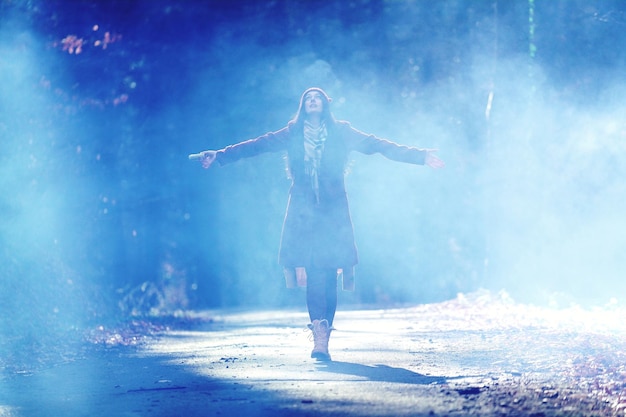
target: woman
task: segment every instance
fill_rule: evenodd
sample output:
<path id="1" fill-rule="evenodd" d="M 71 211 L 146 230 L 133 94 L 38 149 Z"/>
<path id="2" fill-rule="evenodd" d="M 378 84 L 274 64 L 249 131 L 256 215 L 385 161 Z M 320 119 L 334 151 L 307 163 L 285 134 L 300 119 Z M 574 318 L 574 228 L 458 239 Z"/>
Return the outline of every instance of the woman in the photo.
<path id="1" fill-rule="evenodd" d="M 367 154 L 379 153 L 392 160 L 438 168 L 444 167 L 444 163 L 428 149 L 419 149 L 401 145 L 359 131 L 351 127 L 348 122 L 335 120 L 329 109 L 331 100 L 321 88 L 309 88 L 302 95 L 297 114 L 283 129 L 215 151 L 204 151 L 198 154 L 190 155 L 190 159 L 200 159 L 204 168 L 208 168 L 216 161 L 221 165 L 266 152 L 282 151 L 287 153 L 288 172 L 292 181 L 282 234 L 278 262 L 283 266 L 287 287 L 306 286 L 307 306 L 311 322 L 308 327 L 313 331 L 314 347 L 310 357 L 321 360 L 329 361 L 328 343 L 337 305 L 337 277 L 342 276 L 344 290 L 354 289 L 354 267 L 358 261 L 352 225 L 345 188 L 344 175 L 349 152 L 355 151 Z"/>

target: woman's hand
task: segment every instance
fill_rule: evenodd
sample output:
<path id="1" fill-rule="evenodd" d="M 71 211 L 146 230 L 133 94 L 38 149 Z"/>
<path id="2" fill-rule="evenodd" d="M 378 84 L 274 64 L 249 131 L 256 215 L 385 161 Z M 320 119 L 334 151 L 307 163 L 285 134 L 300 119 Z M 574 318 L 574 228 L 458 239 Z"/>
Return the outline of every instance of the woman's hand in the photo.
<path id="1" fill-rule="evenodd" d="M 194 154 L 190 154 L 189 157 L 190 160 L 199 160 L 204 168 L 206 169 L 210 167 L 215 160 L 216 158 L 217 151 L 213 151 L 209 150 Z"/>
<path id="2" fill-rule="evenodd" d="M 427 151 L 426 149 L 425 165 L 427 165 L 434 169 L 439 169 L 445 167 L 445 163 L 441 159 L 434 155 L 434 152 L 438 151 L 435 149 L 428 149 Z"/>
<path id="3" fill-rule="evenodd" d="M 201 152 L 201 163 L 203 168 L 208 169 L 213 163 L 215 161 L 217 152 L 216 151 L 208 150 L 210 151 L 205 151 Z"/>

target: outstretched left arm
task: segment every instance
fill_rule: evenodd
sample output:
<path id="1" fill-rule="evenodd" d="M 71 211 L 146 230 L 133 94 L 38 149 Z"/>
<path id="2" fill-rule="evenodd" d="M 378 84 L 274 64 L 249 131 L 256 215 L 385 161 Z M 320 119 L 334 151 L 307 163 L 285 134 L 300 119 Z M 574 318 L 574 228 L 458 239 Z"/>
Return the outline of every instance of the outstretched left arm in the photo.
<path id="1" fill-rule="evenodd" d="M 340 122 L 347 142 L 350 149 L 359 152 L 366 154 L 372 154 L 379 153 L 389 159 L 400 162 L 423 165 L 427 165 L 435 169 L 443 168 L 445 164 L 441 159 L 434 155 L 435 149 L 422 149 L 398 144 L 389 140 L 379 138 L 374 135 L 365 133 L 353 128 L 346 122 Z"/>

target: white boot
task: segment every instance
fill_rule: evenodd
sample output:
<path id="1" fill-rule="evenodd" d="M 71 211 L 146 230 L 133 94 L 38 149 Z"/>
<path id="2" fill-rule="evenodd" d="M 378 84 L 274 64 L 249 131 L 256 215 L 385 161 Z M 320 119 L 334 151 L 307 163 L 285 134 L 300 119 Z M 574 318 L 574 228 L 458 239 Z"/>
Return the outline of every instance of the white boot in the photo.
<path id="1" fill-rule="evenodd" d="M 313 320 L 312 324 L 308 325 L 312 332 L 314 344 L 314 347 L 311 354 L 311 357 L 321 361 L 332 361 L 328 349 L 329 338 L 332 329 L 326 319 L 321 320 Z"/>

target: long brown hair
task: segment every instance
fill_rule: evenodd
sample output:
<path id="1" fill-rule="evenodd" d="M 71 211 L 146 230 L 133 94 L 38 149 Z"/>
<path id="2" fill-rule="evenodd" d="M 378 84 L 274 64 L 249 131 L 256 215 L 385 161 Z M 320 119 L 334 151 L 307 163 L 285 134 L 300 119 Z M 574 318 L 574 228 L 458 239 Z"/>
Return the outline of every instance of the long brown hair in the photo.
<path id="1" fill-rule="evenodd" d="M 329 136 L 332 136 L 337 124 L 336 120 L 330 110 L 330 106 L 331 98 L 327 95 L 325 91 L 317 87 L 312 87 L 304 91 L 301 97 L 298 111 L 288 125 L 292 139 L 285 157 L 286 171 L 288 179 L 294 179 L 294 174 L 303 170 L 304 151 L 303 138 L 304 122 L 306 118 L 305 108 L 305 96 L 310 92 L 314 91 L 319 92 L 322 96 L 323 110 L 322 108 L 321 119 L 325 124 L 328 130 Z M 339 165 L 340 169 L 345 169 L 347 165 L 345 150 L 341 154 L 342 163 Z M 330 141 L 329 144 L 335 148 L 338 146 L 343 146 L 343 142 Z"/>

